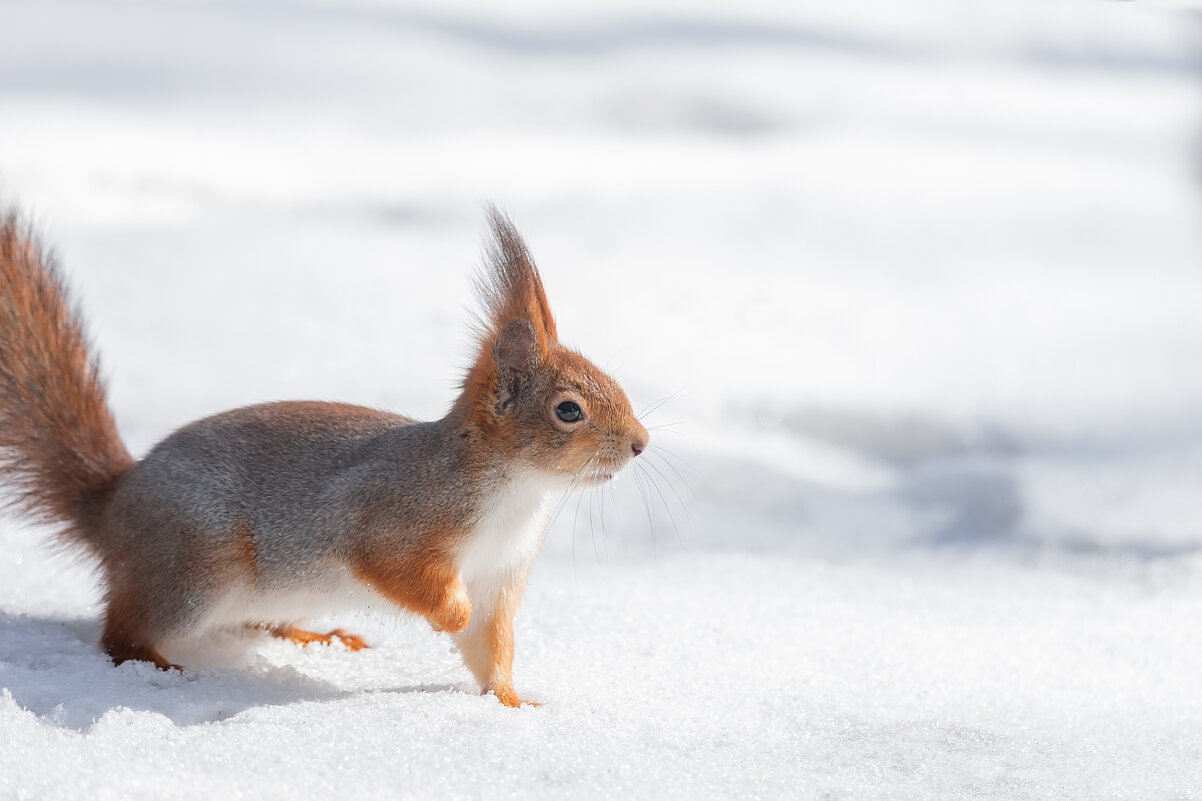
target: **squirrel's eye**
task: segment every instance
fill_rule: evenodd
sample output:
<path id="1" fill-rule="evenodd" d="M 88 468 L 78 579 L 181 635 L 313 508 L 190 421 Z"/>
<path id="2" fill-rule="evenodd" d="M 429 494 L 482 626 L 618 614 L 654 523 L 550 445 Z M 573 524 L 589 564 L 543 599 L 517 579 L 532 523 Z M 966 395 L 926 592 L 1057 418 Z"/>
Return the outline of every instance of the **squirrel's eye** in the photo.
<path id="1" fill-rule="evenodd" d="M 564 401 L 555 406 L 555 412 L 560 421 L 571 423 L 580 421 L 583 415 L 583 413 L 579 405 L 572 401 Z"/>

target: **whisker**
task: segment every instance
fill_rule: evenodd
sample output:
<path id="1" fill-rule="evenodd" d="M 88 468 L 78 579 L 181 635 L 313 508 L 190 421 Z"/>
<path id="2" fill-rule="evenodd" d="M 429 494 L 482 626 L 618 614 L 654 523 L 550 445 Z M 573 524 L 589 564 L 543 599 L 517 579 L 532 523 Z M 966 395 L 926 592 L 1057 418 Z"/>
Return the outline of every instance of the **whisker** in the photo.
<path id="1" fill-rule="evenodd" d="M 661 399 L 654 401 L 643 409 L 635 418 L 641 422 L 644 417 L 652 413 L 666 403 L 680 396 L 684 388 L 682 387 L 670 395 Z"/>
<path id="2" fill-rule="evenodd" d="M 636 470 L 631 473 L 632 478 L 639 493 L 642 498 L 650 529 L 652 539 L 653 551 L 653 556 L 657 556 L 658 552 L 656 535 L 654 523 L 647 494 L 640 480 L 640 473 Z"/>
<path id="3" fill-rule="evenodd" d="M 684 465 L 691 468 L 687 461 L 681 457 L 672 450 L 661 444 L 648 442 L 649 448 L 656 449 L 661 451 L 676 458 Z"/>
<path id="4" fill-rule="evenodd" d="M 675 532 L 678 544 L 683 550 L 683 541 L 681 538 L 679 529 L 663 494 L 654 479 L 647 471 L 643 465 L 637 465 L 643 474 L 645 479 L 660 497 L 661 501 Z"/>
<path id="5" fill-rule="evenodd" d="M 579 492 L 577 503 L 573 516 L 572 538 L 574 575 L 577 568 L 577 543 L 576 530 L 578 523 L 578 519 L 581 502 L 584 496 L 585 492 Z"/>
<path id="6" fill-rule="evenodd" d="M 624 525 L 621 513 L 621 505 L 618 503 L 613 483 L 611 481 L 609 487 L 612 505 L 614 509 L 620 526 L 624 526 Z"/>
<path id="7" fill-rule="evenodd" d="M 686 517 L 686 520 L 692 521 L 687 506 L 671 482 L 665 474 L 656 467 L 654 463 L 650 461 L 643 462 L 644 469 L 649 468 L 655 471 L 668 485 L 670 490 L 674 495 Z M 665 501 L 665 508 L 667 507 Z"/>
<path id="8" fill-rule="evenodd" d="M 596 493 L 598 497 L 598 502 L 601 528 L 602 532 L 602 538 L 603 550 L 608 558 L 608 540 L 605 521 L 605 513 L 604 488 L 599 488 Z"/>
<path id="9" fill-rule="evenodd" d="M 580 492 L 576 498 L 576 510 L 572 512 L 572 570 L 574 575 L 576 570 L 576 528 L 581 520 L 581 503 L 584 499 L 584 493 Z M 598 452 L 594 451 L 577 475 L 577 482 L 582 479 L 596 480 L 596 468 L 590 468 L 597 456 Z M 593 526 L 593 521 L 589 520 L 589 527 Z"/>
<path id="10" fill-rule="evenodd" d="M 649 443 L 648 450 L 655 452 L 665 458 L 665 462 L 669 458 L 674 460 L 680 465 L 681 469 L 685 469 L 696 472 L 692 465 L 688 461 L 681 457 L 672 450 L 660 444 L 653 444 Z"/>
<path id="11" fill-rule="evenodd" d="M 689 482 L 677 468 L 666 458 L 665 453 L 671 453 L 666 451 L 660 446 L 650 446 L 648 450 L 648 455 L 653 455 L 660 459 L 664 466 L 671 470 L 676 477 L 685 488 L 688 493 L 695 499 L 697 498 L 696 494 L 693 490 Z M 680 460 L 685 467 L 690 467 L 682 460 Z"/>
<path id="12" fill-rule="evenodd" d="M 589 466 L 597 456 L 595 452 L 581 469 L 572 479 L 547 524 L 548 532 L 570 500 L 571 494 L 574 492 Z M 576 521 L 574 517 L 572 531 L 572 556 L 574 577 L 578 578 L 576 559 L 576 544 L 575 539 Z"/>
<path id="13" fill-rule="evenodd" d="M 593 548 L 595 561 L 600 564 L 600 555 L 598 551 L 594 525 L 594 518 L 593 509 L 595 492 L 589 490 L 588 495 L 590 500 L 588 512 L 590 527 L 590 536 Z"/>
<path id="14" fill-rule="evenodd" d="M 662 398 L 650 402 L 641 409 L 635 416 L 637 420 L 641 420 L 647 413 L 649 408 L 654 404 L 664 402 L 669 398 Z"/>
<path id="15" fill-rule="evenodd" d="M 584 470 L 586 470 L 596 456 L 596 454 L 585 463 L 580 472 L 576 473 L 566 489 L 559 503 L 550 518 L 548 525 L 548 529 L 552 526 L 560 514 L 570 500 L 571 494 L 576 488 L 583 476 Z"/>

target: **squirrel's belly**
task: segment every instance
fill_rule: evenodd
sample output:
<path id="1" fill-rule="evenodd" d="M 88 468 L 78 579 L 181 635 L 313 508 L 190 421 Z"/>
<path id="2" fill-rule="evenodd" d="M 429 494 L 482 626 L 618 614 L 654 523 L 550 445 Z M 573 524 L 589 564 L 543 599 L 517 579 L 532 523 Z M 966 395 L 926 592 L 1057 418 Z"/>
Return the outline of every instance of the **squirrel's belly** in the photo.
<path id="1" fill-rule="evenodd" d="M 228 627 L 262 623 L 270 624 L 295 623 L 345 611 L 373 609 L 396 610 L 391 604 L 364 584 L 354 579 L 350 571 L 344 566 L 333 564 L 294 582 L 264 587 L 254 587 L 249 582 L 227 588 L 209 607 L 197 625 L 190 627 L 192 634 Z"/>

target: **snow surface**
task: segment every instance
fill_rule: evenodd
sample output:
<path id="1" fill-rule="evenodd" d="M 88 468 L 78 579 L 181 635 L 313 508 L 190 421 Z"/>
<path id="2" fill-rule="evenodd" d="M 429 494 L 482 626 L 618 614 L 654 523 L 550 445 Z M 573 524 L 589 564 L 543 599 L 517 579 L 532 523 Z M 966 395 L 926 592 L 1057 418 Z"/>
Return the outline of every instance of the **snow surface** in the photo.
<path id="1" fill-rule="evenodd" d="M 0 3 L 0 179 L 5 194 L 33 210 L 69 270 L 103 355 L 119 426 L 136 453 L 191 419 L 237 405 L 282 398 L 337 398 L 435 418 L 447 407 L 470 349 L 466 324 L 486 200 L 505 206 L 529 236 L 566 338 L 617 375 L 656 428 L 645 472 L 563 502 L 518 618 L 517 691 L 543 705 L 513 711 L 477 694 L 447 639 L 413 618 L 340 617 L 374 646 L 359 653 L 232 633 L 196 649 L 183 675 L 109 663 L 97 649 L 99 602 L 89 568 L 51 550 L 42 529 L 0 522 L 0 798 L 568 798 L 1202 798 L 1202 237 L 1198 214 L 1198 18 L 1175 4 L 1040 2 L 691 3 L 549 2 L 72 2 Z"/>

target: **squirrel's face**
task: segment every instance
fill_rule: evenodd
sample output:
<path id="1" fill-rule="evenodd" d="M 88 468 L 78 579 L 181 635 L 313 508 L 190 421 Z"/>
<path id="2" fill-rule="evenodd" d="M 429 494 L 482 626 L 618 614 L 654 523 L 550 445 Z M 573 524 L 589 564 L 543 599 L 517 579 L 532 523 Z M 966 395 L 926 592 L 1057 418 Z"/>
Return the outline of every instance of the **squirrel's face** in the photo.
<path id="1" fill-rule="evenodd" d="M 497 439 L 506 443 L 506 450 L 528 468 L 550 476 L 587 485 L 605 483 L 647 447 L 650 435 L 634 414 L 626 395 L 617 382 L 580 354 L 555 343 L 540 352 L 525 324 L 517 323 L 504 329 L 493 348 L 496 365 L 491 407 Z"/>
<path id="2" fill-rule="evenodd" d="M 608 481 L 648 446 L 649 434 L 635 416 L 625 393 L 616 381 L 575 351 L 557 346 L 539 371 L 544 374 L 532 386 L 530 409 L 522 411 L 528 416 L 527 426 L 539 425 L 544 432 L 530 444 L 546 442 L 547 448 L 537 448 L 536 462 L 549 472 L 586 484 L 598 484 Z"/>

